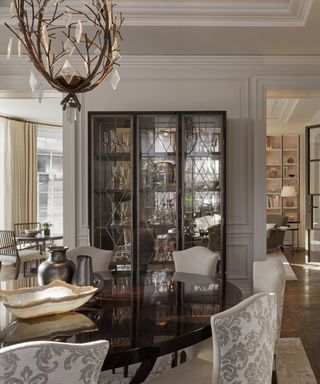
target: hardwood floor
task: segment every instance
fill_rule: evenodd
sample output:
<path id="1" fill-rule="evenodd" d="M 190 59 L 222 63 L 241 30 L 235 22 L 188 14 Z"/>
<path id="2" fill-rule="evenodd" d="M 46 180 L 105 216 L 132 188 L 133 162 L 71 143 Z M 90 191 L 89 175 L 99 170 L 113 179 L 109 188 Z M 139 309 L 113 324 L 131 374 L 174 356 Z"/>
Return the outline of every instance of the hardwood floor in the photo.
<path id="1" fill-rule="evenodd" d="M 286 285 L 284 305 L 283 320 L 281 333 L 281 337 L 300 337 L 304 346 L 318 383 L 320 383 L 320 286 L 320 263 L 305 263 L 305 251 L 295 249 L 285 248 L 284 252 L 294 271 L 298 279 L 297 281 L 287 281 Z"/>

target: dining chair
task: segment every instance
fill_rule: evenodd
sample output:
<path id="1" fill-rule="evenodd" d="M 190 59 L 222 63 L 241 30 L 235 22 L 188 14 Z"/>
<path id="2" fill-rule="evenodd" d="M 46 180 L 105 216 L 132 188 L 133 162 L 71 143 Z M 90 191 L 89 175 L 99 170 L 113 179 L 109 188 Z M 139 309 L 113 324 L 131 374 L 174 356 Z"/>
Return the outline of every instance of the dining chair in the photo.
<path id="1" fill-rule="evenodd" d="M 275 294 L 269 293 L 259 293 L 249 297 L 233 307 L 212 316 L 211 321 L 213 348 L 213 363 L 198 359 L 188 361 L 164 373 L 149 381 L 150 384 L 207 384 L 212 383 L 227 384 L 236 383 L 247 384 L 252 383 L 271 384 L 272 376 L 274 351 L 277 326 L 277 311 Z"/>
<path id="2" fill-rule="evenodd" d="M 278 257 L 268 256 L 265 260 L 253 262 L 253 293 L 270 292 L 275 293 L 277 304 L 277 339 L 280 338 L 284 298 L 285 284 L 285 270 L 282 262 Z M 189 358 L 196 358 L 203 359 L 207 361 L 212 361 L 213 356 L 212 343 L 210 346 L 206 339 L 205 341 L 194 346 L 193 349 L 187 349 L 186 351 Z"/>
<path id="3" fill-rule="evenodd" d="M 15 235 L 16 237 L 25 235 L 25 231 L 28 230 L 40 230 L 41 226 L 40 222 L 28 222 L 24 223 L 15 223 L 14 225 L 14 229 Z M 44 251 L 44 250 L 40 248 L 42 246 L 38 243 L 32 242 L 31 238 L 30 241 L 28 241 L 18 242 L 18 248 L 20 249 L 35 248 L 40 249 Z"/>
<path id="4" fill-rule="evenodd" d="M 284 299 L 285 286 L 286 282 L 285 275 L 285 271 L 282 260 L 275 256 L 267 256 L 266 260 L 256 261 L 253 262 L 253 293 L 268 292 L 272 292 L 276 294 L 277 304 L 277 338 L 280 338 L 282 319 Z"/>
<path id="5" fill-rule="evenodd" d="M 40 222 L 28 222 L 26 223 L 15 223 L 14 226 L 15 235 L 18 236 L 24 235 L 26 229 L 34 230 L 42 228 Z"/>
<path id="6" fill-rule="evenodd" d="M 36 249 L 26 249 L 20 250 L 18 249 L 15 237 L 15 232 L 8 230 L 0 230 L 0 271 L 2 266 L 2 262 L 14 263 L 16 266 L 15 280 L 19 276 L 21 264 L 23 264 L 24 276 L 26 271 L 26 263 L 35 261 L 38 267 L 39 262 L 46 259 L 47 255 L 46 253 Z"/>
<path id="7" fill-rule="evenodd" d="M 176 272 L 190 273 L 213 277 L 216 275 L 217 267 L 219 258 L 218 254 L 203 246 L 195 246 L 185 250 L 173 252 L 173 258 Z M 212 350 L 212 342 L 210 338 L 199 343 L 184 349 L 184 351 L 189 359 L 194 359 L 199 353 L 203 353 L 203 357 L 210 356 L 203 359 L 210 360 L 212 353 L 209 352 Z"/>
<path id="8" fill-rule="evenodd" d="M 77 256 L 82 255 L 86 255 L 92 257 L 92 262 L 93 272 L 100 272 L 109 270 L 109 266 L 113 253 L 114 252 L 110 250 L 106 250 L 90 246 L 80 246 L 73 249 L 67 250 L 66 254 L 67 258 L 75 263 L 77 260 Z"/>
<path id="9" fill-rule="evenodd" d="M 190 273 L 197 274 L 214 277 L 216 273 L 218 260 L 219 260 L 219 255 L 216 253 L 203 246 L 196 246 L 180 251 L 173 251 L 173 258 L 175 266 L 175 271 L 178 272 Z"/>
<path id="10" fill-rule="evenodd" d="M 96 341 L 80 344 L 49 341 L 40 341 L 28 342 L 17 344 L 0 349 L 0 383 L 35 383 L 58 384 L 95 384 L 99 383 L 99 377 L 101 369 L 109 348 L 109 342 L 105 340 Z"/>

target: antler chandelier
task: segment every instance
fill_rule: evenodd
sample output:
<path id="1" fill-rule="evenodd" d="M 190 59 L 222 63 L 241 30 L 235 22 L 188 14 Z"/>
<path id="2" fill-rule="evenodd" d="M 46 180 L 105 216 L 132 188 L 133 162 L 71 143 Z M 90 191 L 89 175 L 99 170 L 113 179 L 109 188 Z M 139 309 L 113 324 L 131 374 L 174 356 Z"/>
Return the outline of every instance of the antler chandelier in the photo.
<path id="1" fill-rule="evenodd" d="M 117 38 L 121 36 L 119 30 L 123 21 L 122 15 L 116 16 L 114 12 L 114 5 L 111 0 L 12 0 L 11 11 L 13 19 L 17 19 L 17 25 L 6 25 L 18 39 L 18 55 L 21 56 L 21 47 L 24 47 L 30 60 L 38 71 L 54 89 L 67 94 L 61 102 L 64 110 L 67 105 L 77 106 L 80 111 L 81 106 L 76 94 L 90 91 L 100 84 L 112 70 L 111 85 L 115 88 L 120 79 L 117 70 L 113 70 L 120 56 L 118 46 Z M 31 71 L 30 80 L 31 86 L 38 82 L 35 76 Z M 13 41 L 11 36 L 8 47 L 8 57 L 10 57 Z"/>

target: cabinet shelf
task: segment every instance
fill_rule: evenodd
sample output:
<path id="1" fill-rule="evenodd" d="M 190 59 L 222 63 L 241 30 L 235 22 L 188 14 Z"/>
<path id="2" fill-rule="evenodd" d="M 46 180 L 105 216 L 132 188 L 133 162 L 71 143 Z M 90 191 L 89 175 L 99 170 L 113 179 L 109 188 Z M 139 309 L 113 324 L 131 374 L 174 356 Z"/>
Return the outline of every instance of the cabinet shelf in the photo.
<path id="1" fill-rule="evenodd" d="M 111 194 L 117 193 L 124 194 L 132 192 L 130 191 L 132 190 L 127 188 L 125 189 L 94 189 L 94 193 L 99 194 L 108 194 L 113 193 Z"/>
<path id="2" fill-rule="evenodd" d="M 99 160 L 116 161 L 129 161 L 131 160 L 131 156 L 130 152 L 112 152 L 108 153 L 105 153 L 95 154 L 94 157 Z"/>
<path id="3" fill-rule="evenodd" d="M 274 167 L 273 174 L 276 174 L 277 178 L 266 177 L 267 191 L 266 190 L 267 202 L 267 212 L 272 212 L 286 215 L 286 211 L 290 221 L 293 214 L 297 216 L 297 222 L 300 218 L 300 157 L 300 139 L 299 135 L 267 135 L 266 164 L 266 176 L 270 176 L 271 168 Z M 294 199 L 295 207 L 286 207 L 286 202 L 289 197 L 282 197 L 281 193 L 283 186 L 291 186 L 295 186 L 297 195 Z M 270 192 L 270 188 L 276 190 L 276 192 Z M 276 202 L 276 207 L 271 205 Z M 288 175 L 295 175 L 291 177 Z"/>

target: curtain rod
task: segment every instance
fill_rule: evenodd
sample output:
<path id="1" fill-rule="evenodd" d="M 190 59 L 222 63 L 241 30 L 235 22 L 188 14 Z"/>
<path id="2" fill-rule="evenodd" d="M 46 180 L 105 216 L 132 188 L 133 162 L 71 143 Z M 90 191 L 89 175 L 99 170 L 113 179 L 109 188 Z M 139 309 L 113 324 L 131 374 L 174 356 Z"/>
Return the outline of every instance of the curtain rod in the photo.
<path id="1" fill-rule="evenodd" d="M 62 125 L 54 124 L 50 123 L 46 123 L 34 121 L 30 121 L 15 117 L 8 116 L 0 114 L 0 118 L 4 118 L 5 119 L 10 120 L 27 123 L 34 124 L 42 125 L 46 126 L 57 127 L 61 127 L 62 129 Z"/>

